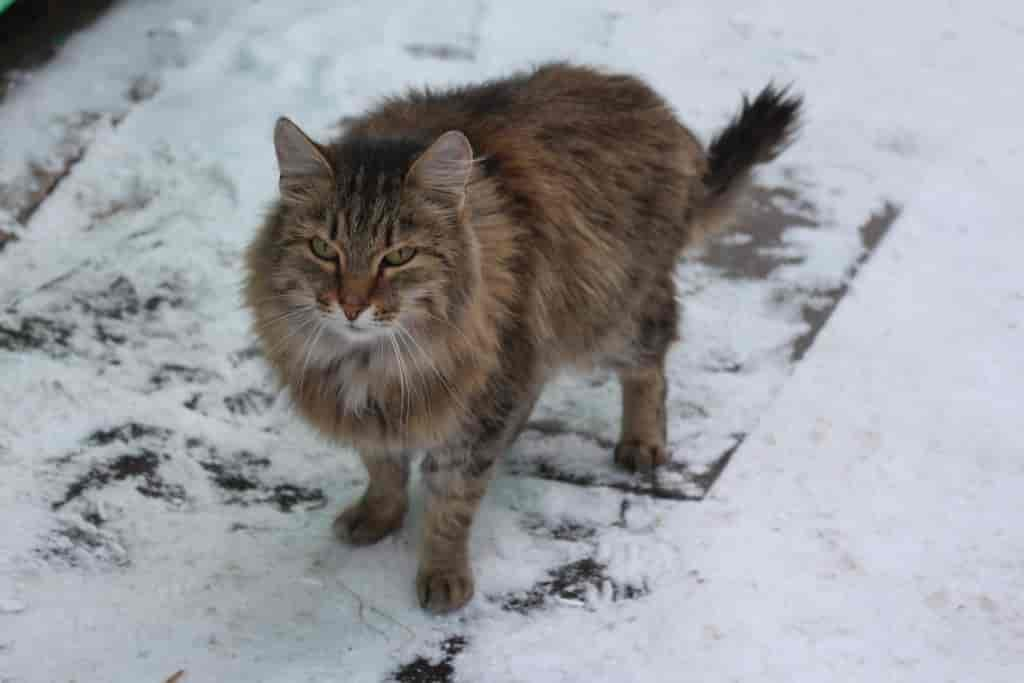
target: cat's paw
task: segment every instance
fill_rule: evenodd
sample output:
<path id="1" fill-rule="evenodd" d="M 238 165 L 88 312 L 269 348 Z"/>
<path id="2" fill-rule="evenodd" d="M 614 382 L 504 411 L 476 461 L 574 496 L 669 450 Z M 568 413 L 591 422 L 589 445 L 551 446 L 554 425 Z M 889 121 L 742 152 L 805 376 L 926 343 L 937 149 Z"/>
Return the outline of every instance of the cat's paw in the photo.
<path id="1" fill-rule="evenodd" d="M 445 613 L 460 609 L 470 601 L 474 594 L 474 580 L 471 569 L 467 567 L 460 569 L 433 569 L 421 568 L 417 576 L 416 583 L 417 594 L 420 606 L 429 611 L 438 614 Z"/>
<path id="2" fill-rule="evenodd" d="M 636 440 L 625 440 L 616 445 L 614 456 L 614 460 L 620 466 L 630 471 L 642 473 L 650 473 L 657 467 L 668 462 L 671 457 L 666 447 L 662 444 Z"/>
<path id="3" fill-rule="evenodd" d="M 383 504 L 372 505 L 363 499 L 345 510 L 337 516 L 333 524 L 333 531 L 338 539 L 353 545 L 369 545 L 379 541 L 402 526 L 406 510 L 405 503 Z"/>

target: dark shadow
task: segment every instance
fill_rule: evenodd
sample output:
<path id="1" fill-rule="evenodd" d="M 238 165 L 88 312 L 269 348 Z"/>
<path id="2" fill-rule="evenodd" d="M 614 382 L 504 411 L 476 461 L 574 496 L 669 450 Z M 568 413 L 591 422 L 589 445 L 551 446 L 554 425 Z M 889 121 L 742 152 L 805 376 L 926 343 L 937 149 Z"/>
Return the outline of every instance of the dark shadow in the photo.
<path id="1" fill-rule="evenodd" d="M 39 67 L 52 59 L 70 35 L 92 23 L 114 5 L 117 0 L 16 0 L 12 6 L 0 16 L 0 102 L 5 97 L 12 85 L 16 84 L 19 72 Z"/>

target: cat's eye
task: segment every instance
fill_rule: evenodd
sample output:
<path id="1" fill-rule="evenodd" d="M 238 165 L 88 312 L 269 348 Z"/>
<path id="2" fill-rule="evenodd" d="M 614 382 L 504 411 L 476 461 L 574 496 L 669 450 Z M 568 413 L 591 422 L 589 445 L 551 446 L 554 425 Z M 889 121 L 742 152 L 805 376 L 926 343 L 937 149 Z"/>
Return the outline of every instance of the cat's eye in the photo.
<path id="1" fill-rule="evenodd" d="M 329 243 L 325 240 L 319 237 L 313 237 L 310 241 L 310 248 L 314 255 L 321 259 L 328 260 L 332 260 L 336 257 L 334 251 Z"/>
<path id="2" fill-rule="evenodd" d="M 403 247 L 390 252 L 384 256 L 384 263 L 389 266 L 399 266 L 409 262 L 416 254 L 416 250 L 411 247 Z"/>

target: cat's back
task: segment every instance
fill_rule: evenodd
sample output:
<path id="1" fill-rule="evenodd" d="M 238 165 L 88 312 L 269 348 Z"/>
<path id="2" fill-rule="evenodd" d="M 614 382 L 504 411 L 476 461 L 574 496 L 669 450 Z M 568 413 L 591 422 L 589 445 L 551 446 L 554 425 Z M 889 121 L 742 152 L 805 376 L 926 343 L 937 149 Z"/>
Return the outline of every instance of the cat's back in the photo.
<path id="1" fill-rule="evenodd" d="M 419 138 L 428 141 L 449 129 L 461 130 L 469 137 L 478 156 L 499 155 L 507 157 L 566 154 L 575 155 L 588 148 L 621 149 L 627 144 L 634 150 L 657 148 L 669 153 L 678 149 L 699 158 L 701 150 L 698 140 L 676 119 L 667 103 L 646 83 L 628 74 L 606 73 L 593 68 L 556 62 L 504 78 L 442 90 L 418 89 L 385 100 L 354 124 L 349 135 Z M 565 160 L 580 165 L 587 160 L 578 158 Z"/>

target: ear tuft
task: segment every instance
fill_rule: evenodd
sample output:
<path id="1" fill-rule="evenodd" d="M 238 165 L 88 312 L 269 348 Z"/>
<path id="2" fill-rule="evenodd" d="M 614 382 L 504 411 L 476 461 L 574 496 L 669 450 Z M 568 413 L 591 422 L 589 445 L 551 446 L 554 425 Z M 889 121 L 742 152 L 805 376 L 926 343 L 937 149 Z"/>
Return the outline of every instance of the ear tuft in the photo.
<path id="1" fill-rule="evenodd" d="M 321 147 L 311 139 L 294 123 L 286 117 L 282 117 L 277 120 L 274 131 L 274 144 L 279 168 L 281 192 L 286 198 L 304 194 L 304 190 L 333 178 L 333 171 Z"/>
<path id="2" fill-rule="evenodd" d="M 472 168 L 473 150 L 467 137 L 460 131 L 453 130 L 444 133 L 415 161 L 407 176 L 412 182 L 426 190 L 456 197 L 460 199 L 464 196 L 466 186 L 470 178 Z"/>

